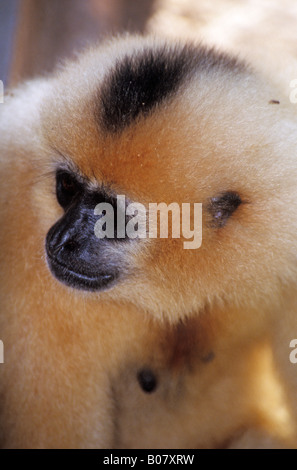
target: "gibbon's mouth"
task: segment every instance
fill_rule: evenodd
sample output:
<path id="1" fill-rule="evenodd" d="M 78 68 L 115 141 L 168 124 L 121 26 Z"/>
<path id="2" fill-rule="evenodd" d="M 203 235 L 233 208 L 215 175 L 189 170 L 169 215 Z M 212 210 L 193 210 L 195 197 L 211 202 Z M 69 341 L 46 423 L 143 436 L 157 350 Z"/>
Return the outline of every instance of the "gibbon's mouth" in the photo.
<path id="1" fill-rule="evenodd" d="M 118 273 L 115 272 L 111 273 L 81 273 L 73 270 L 53 258 L 47 253 L 47 262 L 51 272 L 59 281 L 71 287 L 82 290 L 91 291 L 93 292 L 107 288 L 112 287 L 113 283 L 118 277 Z"/>

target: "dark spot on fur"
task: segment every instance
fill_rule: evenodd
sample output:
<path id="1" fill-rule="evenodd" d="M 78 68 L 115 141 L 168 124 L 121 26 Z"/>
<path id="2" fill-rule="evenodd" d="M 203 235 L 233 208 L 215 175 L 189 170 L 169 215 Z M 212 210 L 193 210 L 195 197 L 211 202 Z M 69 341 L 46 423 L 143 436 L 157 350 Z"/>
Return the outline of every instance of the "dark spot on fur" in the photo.
<path id="1" fill-rule="evenodd" d="M 202 362 L 204 363 L 208 363 L 214 360 L 215 356 L 216 355 L 212 352 L 214 351 L 210 351 L 210 352 L 201 358 Z"/>
<path id="2" fill-rule="evenodd" d="M 230 216 L 235 212 L 238 207 L 242 202 L 241 198 L 237 192 L 229 191 L 224 193 L 219 196 L 211 198 L 210 202 L 208 206 L 208 210 L 212 217 L 212 226 L 220 228 L 225 226 Z"/>
<path id="3" fill-rule="evenodd" d="M 269 104 L 280 104 L 280 101 L 272 99 L 269 101 Z"/>
<path id="4" fill-rule="evenodd" d="M 144 116 L 173 95 L 184 80 L 191 77 L 195 72 L 199 73 L 199 70 L 213 73 L 217 69 L 228 69 L 234 73 L 244 70 L 245 66 L 235 58 L 203 47 L 197 47 L 188 44 L 186 45 L 148 47 L 142 51 L 137 51 L 132 55 L 127 55 L 121 60 L 117 62 L 115 66 L 106 77 L 95 102 L 95 117 L 99 125 L 109 132 L 119 132 L 128 126 L 140 116 Z"/>
<path id="5" fill-rule="evenodd" d="M 137 379 L 143 391 L 147 393 L 151 393 L 154 392 L 157 386 L 157 379 L 154 373 L 149 369 L 142 369 L 137 375 Z"/>

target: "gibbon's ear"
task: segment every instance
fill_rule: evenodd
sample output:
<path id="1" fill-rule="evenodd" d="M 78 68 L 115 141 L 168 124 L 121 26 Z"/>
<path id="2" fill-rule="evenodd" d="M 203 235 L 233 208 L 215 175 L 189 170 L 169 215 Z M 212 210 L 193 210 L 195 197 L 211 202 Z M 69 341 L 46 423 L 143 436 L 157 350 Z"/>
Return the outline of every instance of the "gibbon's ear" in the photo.
<path id="1" fill-rule="evenodd" d="M 242 203 L 242 200 L 239 194 L 233 191 L 227 191 L 218 196 L 211 198 L 208 206 L 208 210 L 212 217 L 212 226 L 215 227 L 220 228 L 224 227 L 228 220 Z"/>

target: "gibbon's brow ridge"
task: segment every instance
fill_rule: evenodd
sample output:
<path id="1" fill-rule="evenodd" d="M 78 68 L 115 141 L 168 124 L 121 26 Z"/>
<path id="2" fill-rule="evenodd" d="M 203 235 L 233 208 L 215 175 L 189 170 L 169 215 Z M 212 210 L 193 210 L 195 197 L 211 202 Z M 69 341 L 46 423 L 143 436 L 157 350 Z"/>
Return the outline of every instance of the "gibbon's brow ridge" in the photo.
<path id="1" fill-rule="evenodd" d="M 98 123 L 104 130 L 113 133 L 119 132 L 126 128 L 141 115 L 146 115 L 153 109 L 176 91 L 183 81 L 199 70 L 213 73 L 217 70 L 226 69 L 234 73 L 242 71 L 246 66 L 235 58 L 208 48 L 191 44 L 184 45 L 178 44 L 153 47 L 149 47 L 126 56 L 117 62 L 105 77 L 103 84 L 98 92 L 98 97 L 95 101 L 95 116 Z"/>

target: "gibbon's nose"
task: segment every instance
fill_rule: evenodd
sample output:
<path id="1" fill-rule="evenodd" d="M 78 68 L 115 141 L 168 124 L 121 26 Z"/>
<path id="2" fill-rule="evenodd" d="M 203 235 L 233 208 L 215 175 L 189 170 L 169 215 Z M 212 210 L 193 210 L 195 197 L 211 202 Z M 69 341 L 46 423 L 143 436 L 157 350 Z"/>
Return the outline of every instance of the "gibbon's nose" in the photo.
<path id="1" fill-rule="evenodd" d="M 95 237 L 91 229 L 94 225 L 92 219 L 92 214 L 87 211 L 82 211 L 70 210 L 64 214 L 64 216 L 50 229 L 46 238 L 46 248 L 49 256 L 63 263 L 69 261 L 69 257 L 76 255 L 76 256 L 80 257 L 83 253 L 91 239 Z"/>
<path id="2" fill-rule="evenodd" d="M 63 258 L 68 251 L 69 254 L 74 252 L 75 250 L 79 249 L 79 243 L 77 237 L 78 234 L 61 221 L 59 224 L 59 222 L 52 227 L 47 235 L 46 244 L 47 251 L 49 255 L 61 261 L 59 258 Z"/>
<path id="3" fill-rule="evenodd" d="M 74 236 L 72 238 L 69 233 L 65 232 L 60 238 L 58 233 L 53 235 L 53 236 L 48 242 L 47 246 L 49 254 L 55 256 L 53 257 L 59 258 L 59 254 L 63 256 L 67 254 L 68 253 L 66 252 L 71 253 L 79 249 L 79 244 L 77 240 L 76 240 Z"/>
<path id="4" fill-rule="evenodd" d="M 94 232 L 95 221 L 99 218 L 94 215 L 94 209 L 80 205 L 78 208 L 73 207 L 67 210 L 62 218 L 57 221 L 51 228 L 46 237 L 45 247 L 47 255 L 47 260 L 48 266 L 52 274 L 60 281 L 68 286 L 88 291 L 97 291 L 111 287 L 119 276 L 119 269 L 114 260 L 109 260 L 104 252 L 105 242 L 97 239 Z"/>

